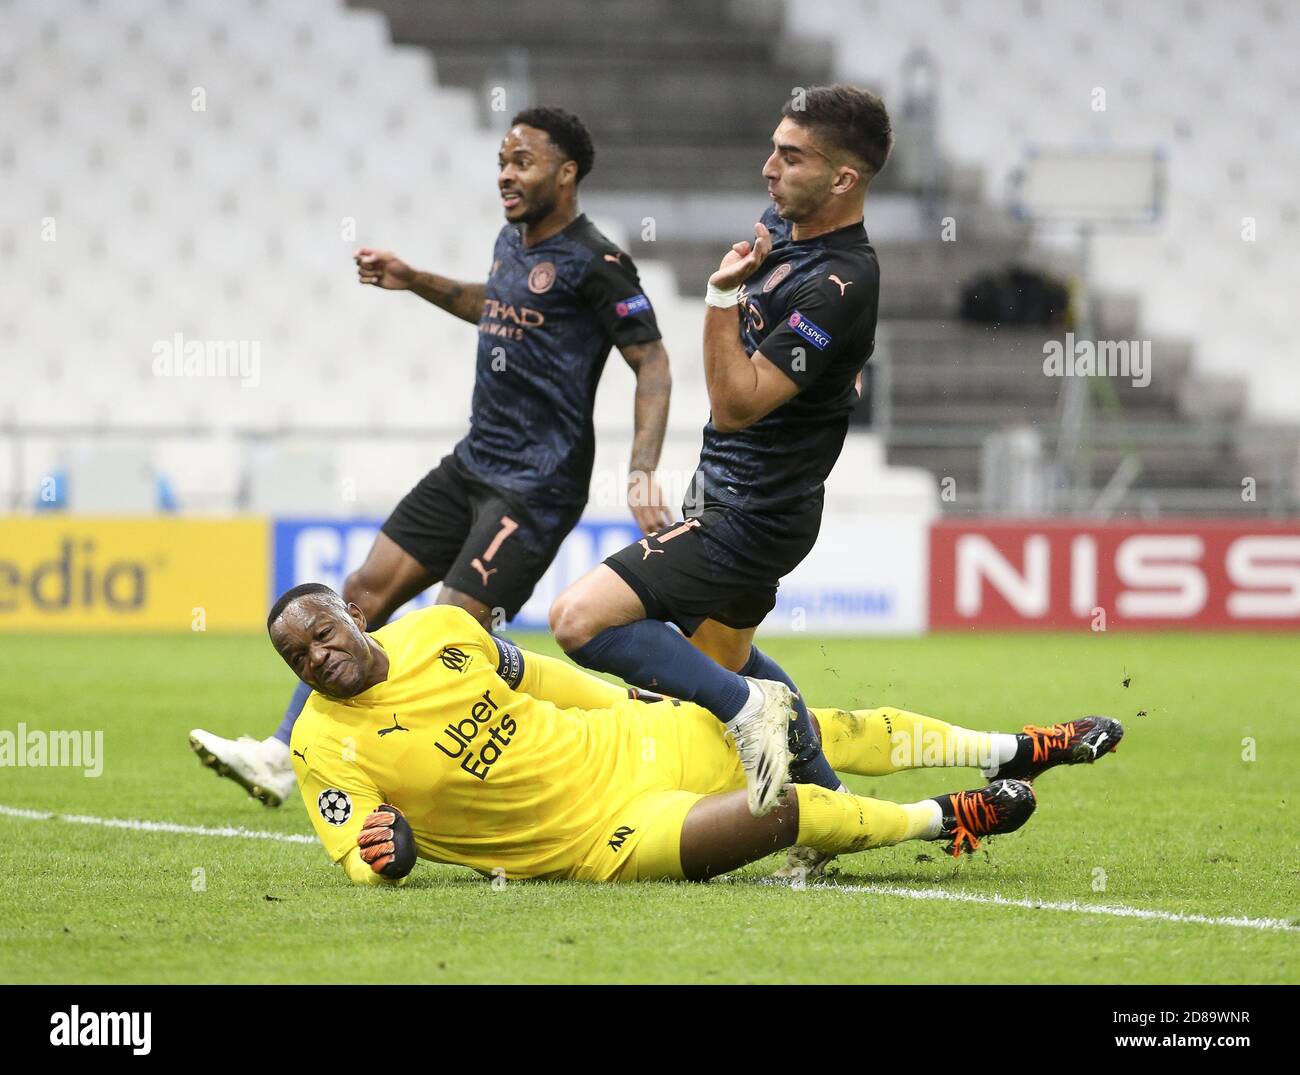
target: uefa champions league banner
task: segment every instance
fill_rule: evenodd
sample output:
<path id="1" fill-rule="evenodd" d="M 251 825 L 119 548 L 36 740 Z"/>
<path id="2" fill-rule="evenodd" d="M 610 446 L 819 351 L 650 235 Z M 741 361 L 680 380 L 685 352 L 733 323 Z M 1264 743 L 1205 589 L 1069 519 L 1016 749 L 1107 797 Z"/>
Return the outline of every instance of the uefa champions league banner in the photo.
<path id="1" fill-rule="evenodd" d="M 761 629 L 764 634 L 835 633 L 872 634 L 917 634 L 925 631 L 928 521 L 908 517 L 886 518 L 826 513 L 817 545 L 804 562 L 781 584 L 777 604 Z M 361 565 L 382 521 L 322 519 L 279 520 L 274 524 L 272 590 L 267 599 L 300 582 L 316 581 L 340 589 L 347 574 Z M 562 590 L 612 553 L 642 537 L 632 521 L 586 517 L 564 541 L 555 560 L 511 626 L 516 629 L 547 630 L 549 606 Z M 400 611 L 422 607 L 436 600 L 436 586 Z"/>

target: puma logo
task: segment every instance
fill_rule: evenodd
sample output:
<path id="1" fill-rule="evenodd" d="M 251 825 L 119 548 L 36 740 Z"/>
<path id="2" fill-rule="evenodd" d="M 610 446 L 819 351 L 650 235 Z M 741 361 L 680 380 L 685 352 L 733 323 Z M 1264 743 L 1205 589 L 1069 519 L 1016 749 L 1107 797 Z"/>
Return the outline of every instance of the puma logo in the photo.
<path id="1" fill-rule="evenodd" d="M 477 556 L 472 560 L 471 565 L 481 575 L 484 586 L 488 586 L 488 578 L 490 574 L 494 573 L 499 569 L 486 569 Z"/>
<path id="2" fill-rule="evenodd" d="M 409 732 L 409 729 L 399 724 L 396 714 L 393 714 L 394 725 L 391 727 L 386 727 L 378 730 L 377 733 L 381 738 L 396 731 L 405 731 Z"/>
<path id="3" fill-rule="evenodd" d="M 643 561 L 647 560 L 652 553 L 659 553 L 661 554 L 665 551 L 661 549 L 652 549 L 649 547 L 647 539 L 643 538 L 638 540 L 638 544 L 644 549 Z"/>
<path id="4" fill-rule="evenodd" d="M 603 259 L 616 264 L 620 264 L 620 259 L 621 255 L 618 253 L 611 254 L 607 253 L 603 255 Z"/>
<path id="5" fill-rule="evenodd" d="M 827 278 L 836 283 L 840 290 L 841 297 L 844 296 L 846 288 L 854 282 L 852 281 L 843 282 L 836 274 L 832 274 Z"/>
<path id="6" fill-rule="evenodd" d="M 293 755 L 302 759 L 305 764 L 306 760 L 305 755 L 305 751 L 299 751 L 296 750 L 292 751 Z"/>

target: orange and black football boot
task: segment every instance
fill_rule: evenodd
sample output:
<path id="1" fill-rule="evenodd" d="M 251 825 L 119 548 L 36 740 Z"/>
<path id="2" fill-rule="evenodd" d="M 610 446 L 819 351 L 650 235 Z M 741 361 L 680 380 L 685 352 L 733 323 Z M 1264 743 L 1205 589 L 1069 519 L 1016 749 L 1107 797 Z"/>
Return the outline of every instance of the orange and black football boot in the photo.
<path id="1" fill-rule="evenodd" d="M 982 788 L 935 797 L 943 813 L 941 833 L 937 838 L 948 841 L 947 850 L 956 858 L 964 851 L 972 852 L 977 849 L 981 838 L 1015 831 L 1025 824 L 1036 808 L 1036 797 L 1031 785 L 1021 780 L 996 780 Z"/>
<path id="2" fill-rule="evenodd" d="M 1016 757 L 989 774 L 990 779 L 1011 779 L 1032 781 L 1048 769 L 1062 764 L 1069 765 L 1094 762 L 1103 755 L 1115 751 L 1124 734 L 1124 727 L 1119 721 L 1101 716 L 1088 716 L 1048 727 L 1026 726 L 1017 737 L 1019 741 Z"/>

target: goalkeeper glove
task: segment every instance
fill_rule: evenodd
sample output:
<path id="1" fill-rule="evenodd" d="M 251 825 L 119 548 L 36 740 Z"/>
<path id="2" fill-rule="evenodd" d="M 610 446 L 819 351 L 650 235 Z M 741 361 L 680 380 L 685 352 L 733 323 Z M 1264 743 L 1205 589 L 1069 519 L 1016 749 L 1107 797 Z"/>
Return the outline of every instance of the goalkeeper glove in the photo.
<path id="1" fill-rule="evenodd" d="M 358 836 L 358 846 L 361 857 L 377 873 L 391 879 L 400 879 L 410 873 L 414 866 L 416 858 L 415 841 L 410 825 L 398 809 L 387 804 L 381 804 L 368 815 Z"/>

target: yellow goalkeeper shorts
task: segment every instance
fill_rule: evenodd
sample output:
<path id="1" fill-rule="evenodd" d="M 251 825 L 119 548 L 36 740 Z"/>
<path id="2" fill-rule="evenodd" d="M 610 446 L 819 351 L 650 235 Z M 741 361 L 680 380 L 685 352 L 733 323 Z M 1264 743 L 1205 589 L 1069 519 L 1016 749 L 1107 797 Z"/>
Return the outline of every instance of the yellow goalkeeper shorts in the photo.
<path id="1" fill-rule="evenodd" d="M 626 882 L 650 880 L 683 880 L 680 849 L 682 827 L 688 813 L 704 796 L 698 793 L 680 790 L 657 790 L 636 796 L 608 819 L 600 838 L 584 856 L 572 875 L 575 879 L 602 882 Z"/>
<path id="2" fill-rule="evenodd" d="M 611 810 L 569 876 L 581 880 L 616 882 L 683 878 L 680 850 L 681 831 L 689 810 L 704 796 L 746 787 L 744 774 L 733 745 L 725 739 L 723 725 L 706 710 L 688 703 L 673 705 L 662 703 L 647 707 L 643 722 L 646 743 L 653 743 L 653 749 L 638 760 L 627 800 Z"/>

